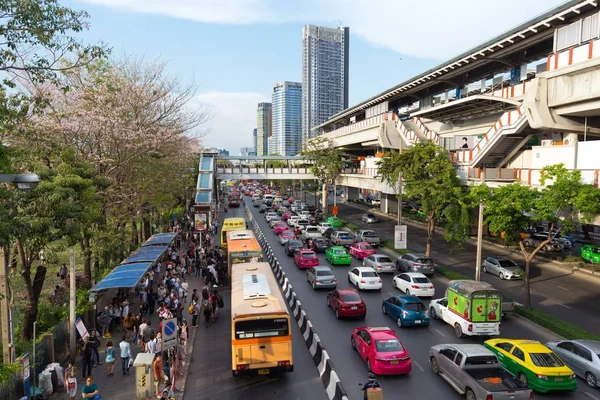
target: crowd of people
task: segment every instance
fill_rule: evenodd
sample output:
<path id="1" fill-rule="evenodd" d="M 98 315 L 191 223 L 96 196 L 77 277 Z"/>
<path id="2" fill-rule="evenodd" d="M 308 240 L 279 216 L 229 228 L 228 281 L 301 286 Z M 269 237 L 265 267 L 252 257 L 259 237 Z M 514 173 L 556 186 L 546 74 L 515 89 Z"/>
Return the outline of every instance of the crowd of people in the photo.
<path id="1" fill-rule="evenodd" d="M 133 363 L 134 351 L 154 354 L 153 371 L 155 395 L 160 399 L 170 399 L 177 390 L 176 384 L 183 373 L 187 351 L 187 342 L 190 335 L 188 323 L 184 317 L 186 307 L 192 319 L 192 328 L 198 327 L 200 316 L 204 317 L 205 327 L 218 319 L 220 309 L 224 304 L 218 288 L 228 278 L 224 251 L 217 246 L 213 247 L 216 222 L 211 229 L 203 234 L 189 232 L 192 215 L 185 217 L 181 223 L 169 228 L 178 233 L 172 246 L 168 248 L 164 259 L 154 264 L 134 290 L 120 289 L 110 302 L 98 316 L 97 321 L 98 330 L 93 330 L 85 337 L 81 348 L 83 385 L 81 389 L 82 398 L 100 400 L 101 396 L 99 389 L 92 377 L 92 367 L 102 365 L 102 360 L 106 366 L 106 377 L 114 376 L 115 365 L 120 357 L 122 376 L 128 376 Z M 162 323 L 173 318 L 177 319 L 177 346 L 163 349 L 162 332 Z M 74 363 L 70 362 L 65 370 L 64 380 L 69 398 L 75 399 L 78 389 Z M 201 289 L 191 288 L 187 279 L 190 274 L 202 278 L 203 285 Z M 140 307 L 134 311 L 130 302 Z M 152 320 L 157 321 L 153 316 L 158 316 L 158 324 L 154 325 Z M 103 360 L 100 355 L 102 346 L 104 351 Z M 113 340 L 120 335 L 120 342 Z M 102 338 L 107 340 L 103 347 Z"/>

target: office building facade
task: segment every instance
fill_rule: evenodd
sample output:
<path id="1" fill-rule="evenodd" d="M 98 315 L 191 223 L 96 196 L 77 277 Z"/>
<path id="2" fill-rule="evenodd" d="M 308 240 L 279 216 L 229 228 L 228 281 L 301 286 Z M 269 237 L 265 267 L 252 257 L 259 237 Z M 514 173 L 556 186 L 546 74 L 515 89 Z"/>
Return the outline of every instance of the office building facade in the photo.
<path id="1" fill-rule="evenodd" d="M 302 84 L 299 82 L 294 82 L 282 81 L 274 84 L 272 92 L 272 138 L 270 142 L 270 146 L 269 153 L 284 156 L 293 156 L 298 154 L 302 149 L 301 143 L 302 137 L 301 131 L 302 125 Z"/>
<path id="2" fill-rule="evenodd" d="M 256 152 L 258 156 L 264 156 L 269 154 L 268 142 L 270 137 L 272 136 L 272 127 L 271 123 L 272 115 L 272 107 L 271 103 L 262 102 L 258 103 L 257 112 L 257 129 Z"/>
<path id="3" fill-rule="evenodd" d="M 256 128 L 254 129 L 253 130 L 253 143 L 254 153 L 256 153 L 257 145 L 257 128 Z"/>
<path id="4" fill-rule="evenodd" d="M 348 107 L 349 37 L 349 27 L 330 28 L 311 25 L 306 25 L 302 32 L 302 143 L 314 136 L 309 129 L 325 122 L 333 115 Z"/>
<path id="5" fill-rule="evenodd" d="M 239 155 L 242 156 L 256 156 L 256 152 L 254 147 L 244 147 L 240 148 L 240 152 Z"/>

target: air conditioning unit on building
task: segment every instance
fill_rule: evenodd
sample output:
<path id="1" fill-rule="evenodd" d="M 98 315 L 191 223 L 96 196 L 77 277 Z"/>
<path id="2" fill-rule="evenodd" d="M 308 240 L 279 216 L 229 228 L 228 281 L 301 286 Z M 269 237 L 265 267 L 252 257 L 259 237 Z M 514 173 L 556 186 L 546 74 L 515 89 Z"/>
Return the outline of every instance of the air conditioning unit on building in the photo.
<path id="1" fill-rule="evenodd" d="M 563 144 L 567 146 L 574 145 L 576 144 L 577 140 L 572 138 L 566 138 L 563 140 Z"/>
<path id="2" fill-rule="evenodd" d="M 549 147 L 554 146 L 554 141 L 552 140 L 542 140 L 541 142 L 541 146 L 544 147 Z"/>

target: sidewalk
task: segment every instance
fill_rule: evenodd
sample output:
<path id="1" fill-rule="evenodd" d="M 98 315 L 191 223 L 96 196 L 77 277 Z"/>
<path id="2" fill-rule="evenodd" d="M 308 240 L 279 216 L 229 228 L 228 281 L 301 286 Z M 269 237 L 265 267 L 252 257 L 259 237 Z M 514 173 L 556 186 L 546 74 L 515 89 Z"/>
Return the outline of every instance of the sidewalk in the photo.
<path id="1" fill-rule="evenodd" d="M 118 349 L 124 331 L 122 327 L 114 331 L 111 338 L 102 338 L 99 349 L 101 365 L 95 366 L 92 370 L 92 375 L 101 395 L 103 400 L 132 400 L 136 398 L 136 386 L 135 367 L 130 367 L 130 375 L 124 377 L 121 373 L 121 366 Z M 188 312 L 193 289 L 202 290 L 202 277 L 187 273 L 186 278 L 189 284 L 189 290 L 186 302 L 184 303 L 183 318 L 188 322 L 189 330 L 189 336 L 187 346 L 187 356 L 184 366 L 184 377 L 176 376 L 176 388 L 180 391 L 175 393 L 175 399 L 182 399 L 192 354 L 197 329 L 191 326 L 192 317 Z M 104 361 L 106 344 L 108 340 L 112 340 L 117 354 L 113 376 L 108 377 Z M 75 362 L 78 389 L 76 398 L 81 399 L 81 388 L 84 384 L 81 374 L 82 360 L 79 354 Z M 52 400 L 70 400 L 62 386 L 57 393 L 53 393 L 48 399 Z M 158 315 L 155 311 L 153 315 L 145 315 L 144 318 L 150 320 L 153 328 L 158 330 L 159 320 Z M 139 297 L 132 293 L 129 299 L 131 310 L 139 310 Z M 132 345 L 133 361 L 141 350 L 138 345 Z M 187 250 L 187 246 L 182 246 L 180 254 Z M 151 393 L 154 393 L 154 388 L 150 388 Z M 159 386 L 163 389 L 164 385 Z"/>

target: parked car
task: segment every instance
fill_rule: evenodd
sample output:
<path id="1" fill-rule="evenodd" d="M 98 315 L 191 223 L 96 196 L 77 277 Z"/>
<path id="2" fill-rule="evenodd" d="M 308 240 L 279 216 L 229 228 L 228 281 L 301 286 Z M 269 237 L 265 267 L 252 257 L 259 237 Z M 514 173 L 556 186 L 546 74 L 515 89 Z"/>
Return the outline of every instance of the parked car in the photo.
<path id="1" fill-rule="evenodd" d="M 330 246 L 330 241 L 323 237 L 318 237 L 316 238 L 311 240 L 309 248 L 316 252 L 317 253 L 324 253 Z"/>
<path id="2" fill-rule="evenodd" d="M 429 312 L 423 302 L 418 297 L 411 295 L 400 295 L 390 297 L 384 300 L 382 304 L 382 311 L 384 315 L 388 315 L 397 322 L 398 327 L 415 326 L 429 326 L 430 322 Z"/>
<path id="3" fill-rule="evenodd" d="M 369 267 L 355 267 L 348 272 L 348 282 L 354 285 L 360 290 L 382 290 L 382 280 L 374 269 Z"/>
<path id="4" fill-rule="evenodd" d="M 482 268 L 483 272 L 490 273 L 498 276 L 502 280 L 506 279 L 509 280 L 518 280 L 524 278 L 524 271 L 513 261 L 504 257 L 492 256 L 488 257 L 484 260 Z"/>
<path id="5" fill-rule="evenodd" d="M 373 254 L 363 259 L 363 266 L 367 267 L 371 267 L 377 271 L 378 273 L 382 273 L 387 272 L 391 273 L 395 272 L 396 268 L 394 262 L 388 256 L 380 254 Z"/>
<path id="6" fill-rule="evenodd" d="M 368 371 L 380 375 L 396 375 L 409 374 L 412 369 L 411 359 L 409 354 L 397 335 L 393 330 L 387 327 L 360 327 L 353 330 L 351 336 L 351 342 L 352 348 L 356 350 L 366 364 Z"/>
<path id="7" fill-rule="evenodd" d="M 289 257 L 294 255 L 296 250 L 299 250 L 303 248 L 303 243 L 299 240 L 295 239 L 293 240 L 289 240 L 285 245 L 285 249 L 286 253 Z"/>
<path id="8" fill-rule="evenodd" d="M 534 391 L 544 393 L 550 391 L 573 391 L 577 389 L 576 375 L 552 350 L 535 340 L 528 340 L 498 338 L 485 341 L 484 345 L 494 353 L 498 358 L 501 366 L 508 372 L 530 386 Z"/>
<path id="9" fill-rule="evenodd" d="M 366 242 L 370 244 L 371 246 L 378 247 L 380 244 L 380 239 L 378 235 L 372 230 L 360 230 L 356 235 L 356 240 L 359 242 Z"/>
<path id="10" fill-rule="evenodd" d="M 328 217 L 326 221 L 327 223 L 331 224 L 332 227 L 337 228 L 342 227 L 343 223 L 342 222 L 339 218 L 335 217 Z"/>
<path id="11" fill-rule="evenodd" d="M 315 252 L 311 250 L 302 248 L 294 252 L 294 262 L 299 269 L 305 269 L 319 265 L 319 260 Z"/>
<path id="12" fill-rule="evenodd" d="M 361 218 L 362 222 L 367 223 L 374 223 L 378 222 L 378 218 L 372 213 L 364 213 Z"/>
<path id="13" fill-rule="evenodd" d="M 435 294 L 435 288 L 432 282 L 424 275 L 420 273 L 411 272 L 407 273 L 402 273 L 395 276 L 393 280 L 393 286 L 408 295 L 413 295 L 421 297 L 433 297 Z"/>
<path id="14" fill-rule="evenodd" d="M 281 245 L 285 245 L 289 240 L 293 240 L 296 239 L 294 233 L 288 230 L 285 230 L 279 234 L 278 239 Z"/>
<path id="15" fill-rule="evenodd" d="M 355 241 L 354 235 L 348 232 L 342 231 L 338 231 L 331 234 L 330 240 L 332 244 L 332 245 L 341 246 L 351 246 Z"/>
<path id="16" fill-rule="evenodd" d="M 552 239 L 562 245 L 564 249 L 569 249 L 573 247 L 571 241 L 565 238 L 561 237 L 559 232 L 555 231 L 554 231 L 552 235 Z M 549 235 L 548 231 L 543 231 L 538 234 L 543 235 L 547 238 Z"/>
<path id="17" fill-rule="evenodd" d="M 600 263 L 600 246 L 594 245 L 585 245 L 581 247 L 581 258 L 592 263 Z"/>
<path id="18" fill-rule="evenodd" d="M 397 259 L 396 263 L 398 271 L 413 272 L 419 272 L 430 276 L 434 274 L 435 268 L 435 264 L 431 258 L 419 253 L 408 253 Z"/>
<path id="19" fill-rule="evenodd" d="M 473 400 L 510 399 L 519 400 L 532 400 L 533 396 L 530 388 L 524 383 L 516 379 L 506 371 L 502 369 L 495 354 L 485 347 L 479 344 L 441 344 L 430 347 L 429 360 L 433 373 L 440 376 L 450 384 L 458 393 L 466 395 L 466 399 Z"/>
<path id="20" fill-rule="evenodd" d="M 345 248 L 341 246 L 333 246 L 326 249 L 325 254 L 325 259 L 333 265 L 351 265 L 352 262 L 349 254 Z"/>
<path id="21" fill-rule="evenodd" d="M 562 341 L 554 341 L 546 343 L 546 346 L 556 353 L 565 364 L 573 370 L 576 375 L 585 380 L 588 386 L 592 388 L 598 388 L 600 377 L 600 342 L 591 340 L 564 340 Z"/>
<path id="22" fill-rule="evenodd" d="M 376 198 L 372 198 L 371 200 L 370 198 L 370 204 L 374 206 L 380 206 L 381 202 L 380 199 Z"/>
<path id="23" fill-rule="evenodd" d="M 333 310 L 337 319 L 344 317 L 358 317 L 363 320 L 366 316 L 367 308 L 366 304 L 357 291 L 353 289 L 338 289 L 329 293 L 327 297 L 327 306 Z"/>
<path id="24" fill-rule="evenodd" d="M 336 289 L 337 285 L 337 279 L 329 267 L 325 266 L 317 266 L 307 269 L 307 279 L 310 284 L 314 290 L 322 288 Z"/>
<path id="25" fill-rule="evenodd" d="M 350 255 L 355 257 L 360 260 L 361 260 L 373 254 L 375 254 L 375 250 L 373 248 L 369 243 L 365 242 L 359 242 L 351 245 L 349 250 Z"/>
<path id="26" fill-rule="evenodd" d="M 535 247 L 539 246 L 543 242 L 548 240 L 548 236 L 537 233 L 533 233 L 535 234 L 531 234 L 524 239 L 524 245 L 527 247 Z M 541 250 L 549 252 L 552 251 L 561 251 L 565 248 L 555 240 L 553 240 L 543 246 Z"/>

